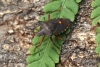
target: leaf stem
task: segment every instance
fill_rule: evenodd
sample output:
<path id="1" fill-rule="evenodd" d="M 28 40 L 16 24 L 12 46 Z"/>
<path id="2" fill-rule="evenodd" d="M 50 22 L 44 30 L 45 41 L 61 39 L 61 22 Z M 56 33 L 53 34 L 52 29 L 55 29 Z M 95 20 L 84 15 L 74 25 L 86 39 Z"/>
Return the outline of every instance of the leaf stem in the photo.
<path id="1" fill-rule="evenodd" d="M 44 52 L 45 52 L 43 57 L 41 58 L 41 62 L 39 67 L 41 67 L 43 63 L 42 59 L 43 60 L 44 60 L 44 56 L 48 53 L 47 52 L 48 49 L 47 49 L 50 43 L 49 44 L 50 41 L 50 37 L 45 48 Z"/>
<path id="2" fill-rule="evenodd" d="M 58 17 L 63 18 L 61 17 L 60 16 L 62 11 L 61 11 L 63 8 L 66 1 L 67 0 L 64 0 L 61 5 L 60 12 Z"/>

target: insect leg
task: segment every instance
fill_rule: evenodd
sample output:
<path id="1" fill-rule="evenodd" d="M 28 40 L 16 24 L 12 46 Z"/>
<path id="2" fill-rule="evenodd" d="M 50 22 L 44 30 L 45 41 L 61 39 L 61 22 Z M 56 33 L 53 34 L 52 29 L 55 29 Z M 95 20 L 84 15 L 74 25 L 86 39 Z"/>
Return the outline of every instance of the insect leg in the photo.
<path id="1" fill-rule="evenodd" d="M 57 35 L 54 36 L 60 40 L 64 40 L 63 41 L 65 40 L 63 39 L 59 36 L 55 36 Z"/>
<path id="2" fill-rule="evenodd" d="M 45 17 L 43 17 L 43 18 L 45 22 Z"/>
<path id="3" fill-rule="evenodd" d="M 48 16 L 48 22 L 50 19 L 50 13 Z"/>
<path id="4" fill-rule="evenodd" d="M 59 40 L 66 41 L 68 41 L 69 43 L 69 41 L 77 43 L 77 41 L 75 40 L 65 40 L 60 37 L 61 36 L 56 36 Z"/>
<path id="5" fill-rule="evenodd" d="M 60 50 L 60 49 L 54 42 L 51 36 L 50 38 L 51 42 Z"/>
<path id="6" fill-rule="evenodd" d="M 39 31 L 40 30 L 36 28 L 33 30 L 35 30 Z"/>
<path id="7" fill-rule="evenodd" d="M 41 45 L 44 40 L 45 36 L 44 35 L 39 43 L 40 44 L 36 46 L 34 50 L 35 52 L 36 48 L 37 48 Z"/>
<path id="8" fill-rule="evenodd" d="M 73 42 L 77 44 L 79 43 L 75 40 L 66 40 L 67 42 L 71 41 L 69 42 Z"/>
<path id="9" fill-rule="evenodd" d="M 48 16 L 48 22 L 50 19 L 50 13 Z M 44 21 L 46 21 L 45 17 L 43 17 Z"/>

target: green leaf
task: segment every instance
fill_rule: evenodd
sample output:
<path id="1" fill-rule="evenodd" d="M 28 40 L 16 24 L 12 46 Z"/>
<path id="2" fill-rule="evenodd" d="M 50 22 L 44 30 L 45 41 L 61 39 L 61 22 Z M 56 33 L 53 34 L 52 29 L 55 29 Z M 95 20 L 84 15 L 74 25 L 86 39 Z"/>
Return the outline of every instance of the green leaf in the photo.
<path id="1" fill-rule="evenodd" d="M 92 7 L 95 7 L 91 14 L 91 18 L 93 18 L 92 24 L 93 26 L 97 25 L 97 24 L 100 19 L 100 11 L 99 13 L 100 9 L 100 1 L 98 0 L 96 0 L 92 2 Z"/>
<path id="2" fill-rule="evenodd" d="M 97 66 L 100 67 L 100 64 Z"/>
<path id="3" fill-rule="evenodd" d="M 38 26 L 34 31 L 35 33 L 39 31 L 38 30 L 40 29 L 40 26 Z"/>
<path id="4" fill-rule="evenodd" d="M 57 0 L 59 1 L 54 1 L 48 4 L 44 7 L 44 12 L 46 12 L 46 14 L 40 17 L 40 21 L 44 21 L 44 17 L 46 22 L 48 20 L 48 16 L 50 13 L 50 19 L 59 18 L 68 18 L 73 22 L 75 18 L 76 13 L 77 15 L 78 9 L 78 4 L 74 1 L 76 0 Z M 57 8 L 55 5 L 56 2 Z M 60 8 L 61 9 L 58 8 L 59 6 Z M 54 8 L 49 8 L 52 7 Z M 62 4 L 62 8 L 61 6 Z M 59 4 L 61 5 L 58 5 Z M 71 5 L 70 6 L 70 4 L 71 4 Z M 73 7 L 74 7 L 74 8 L 73 9 Z M 58 10 L 60 11 L 57 11 Z M 53 12 L 54 11 L 56 12 Z M 48 14 L 48 12 L 49 12 L 49 13 Z"/>
<path id="5" fill-rule="evenodd" d="M 40 36 L 34 36 L 34 38 L 32 40 L 32 44 L 37 45 L 35 44 L 39 44 L 39 42 L 42 38 L 43 36 L 38 37 Z"/>
<path id="6" fill-rule="evenodd" d="M 50 14 L 50 19 L 59 18 L 59 12 L 57 11 Z"/>
<path id="7" fill-rule="evenodd" d="M 95 18 L 99 16 L 100 14 L 100 7 L 98 7 L 94 9 L 91 14 L 91 18 Z"/>
<path id="8" fill-rule="evenodd" d="M 26 66 L 29 67 L 33 67 L 31 66 L 36 67 L 54 67 L 56 62 L 57 64 L 59 62 L 59 58 L 60 50 L 59 50 L 60 48 L 61 50 L 61 44 L 65 41 L 62 41 L 58 39 L 54 36 L 52 36 L 53 40 L 55 44 L 55 45 L 52 43 L 49 37 L 45 37 L 44 41 L 42 43 L 36 50 L 35 52 L 34 50 L 35 46 L 34 46 L 30 49 L 30 53 L 33 54 L 27 58 L 28 65 Z M 63 32 L 63 35 L 60 36 L 64 39 L 66 38 Z M 36 37 L 35 37 L 36 39 L 38 38 Z M 58 50 L 57 46 L 58 48 L 59 46 L 59 48 Z M 36 44 L 38 45 L 37 42 Z"/>
<path id="9" fill-rule="evenodd" d="M 42 57 L 39 55 L 39 53 L 37 53 L 37 54 L 28 56 L 28 58 L 26 59 L 28 63 L 30 63 L 34 62 Z M 34 58 L 33 59 L 33 57 L 34 57 Z"/>
<path id="10" fill-rule="evenodd" d="M 93 26 L 97 25 L 98 21 L 100 20 L 100 16 L 99 16 L 95 18 L 94 18 L 92 22 L 92 24 Z"/>
<path id="11" fill-rule="evenodd" d="M 96 40 L 95 39 L 96 44 L 100 44 L 100 33 L 98 34 L 97 34 L 95 38 Z"/>
<path id="12" fill-rule="evenodd" d="M 68 27 L 68 28 L 65 32 L 67 35 L 70 31 L 70 27 Z"/>
<path id="13" fill-rule="evenodd" d="M 46 14 L 42 16 L 41 16 L 39 20 L 40 21 L 47 21 L 48 19 L 48 15 L 50 14 Z"/>
<path id="14" fill-rule="evenodd" d="M 99 26 L 96 30 L 97 33 L 100 33 L 100 28 Z"/>
<path id="15" fill-rule="evenodd" d="M 75 18 L 76 13 L 77 15 L 78 9 L 78 4 L 74 1 L 76 0 L 65 0 L 64 2 L 63 0 L 62 7 L 60 18 L 68 18 L 73 22 Z M 71 5 L 70 6 L 70 4 L 71 4 Z M 74 7 L 76 8 L 73 8 Z"/>
<path id="16" fill-rule="evenodd" d="M 70 9 L 74 14 L 75 16 L 77 14 L 78 8 L 78 4 L 74 1 L 76 0 L 66 0 L 65 4 L 66 8 Z M 71 5 L 70 6 L 70 4 L 71 4 Z M 73 8 L 74 7 L 76 8 Z"/>
<path id="17" fill-rule="evenodd" d="M 76 0 L 77 3 L 81 2 L 81 0 Z"/>
<path id="18" fill-rule="evenodd" d="M 98 21 L 99 23 L 100 17 L 100 11 L 99 13 L 100 9 L 100 0 L 94 0 L 91 5 L 93 5 L 91 6 L 95 8 L 94 9 L 91 13 L 91 18 L 93 18 L 92 25 L 94 25 L 92 26 L 97 25 Z M 100 28 L 99 26 L 96 30 L 97 34 L 95 38 L 95 43 L 98 44 L 98 45 L 95 50 L 95 51 L 100 57 Z M 100 64 L 97 66 L 100 67 Z"/>
<path id="19" fill-rule="evenodd" d="M 46 21 L 50 20 L 48 19 L 48 15 L 50 15 L 50 19 L 58 18 L 59 16 L 59 12 L 54 12 L 50 14 L 46 14 L 40 17 L 40 21 L 44 21 L 44 17 L 45 18 L 45 22 Z"/>
<path id="20" fill-rule="evenodd" d="M 100 53 L 100 44 L 96 47 L 95 51 L 96 53 Z"/>
<path id="21" fill-rule="evenodd" d="M 93 6 L 91 7 L 96 7 L 100 6 L 100 0 L 94 0 L 91 5 Z"/>
<path id="22" fill-rule="evenodd" d="M 63 18 L 67 18 L 71 20 L 72 21 L 74 21 L 75 16 L 73 12 L 70 10 L 66 8 L 64 9 L 62 9 L 61 16 Z"/>
<path id="23" fill-rule="evenodd" d="M 50 12 L 58 10 L 60 10 L 61 2 L 62 1 L 54 1 L 50 3 L 46 5 L 45 4 L 43 11 L 46 12 Z"/>

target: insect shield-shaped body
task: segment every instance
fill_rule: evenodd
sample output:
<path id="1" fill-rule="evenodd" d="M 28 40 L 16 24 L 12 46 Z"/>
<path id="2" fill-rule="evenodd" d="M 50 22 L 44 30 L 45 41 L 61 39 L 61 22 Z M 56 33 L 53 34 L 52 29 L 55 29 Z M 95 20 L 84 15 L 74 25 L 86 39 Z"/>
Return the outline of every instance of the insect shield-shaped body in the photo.
<path id="1" fill-rule="evenodd" d="M 53 35 L 55 35 L 59 34 L 65 30 L 67 29 L 70 24 L 71 21 L 69 19 L 57 18 L 59 19 L 54 19 L 44 22 L 39 22 L 40 28 L 40 29 L 36 34 L 36 35 L 41 36 L 42 35 L 46 35 L 50 37 Z"/>

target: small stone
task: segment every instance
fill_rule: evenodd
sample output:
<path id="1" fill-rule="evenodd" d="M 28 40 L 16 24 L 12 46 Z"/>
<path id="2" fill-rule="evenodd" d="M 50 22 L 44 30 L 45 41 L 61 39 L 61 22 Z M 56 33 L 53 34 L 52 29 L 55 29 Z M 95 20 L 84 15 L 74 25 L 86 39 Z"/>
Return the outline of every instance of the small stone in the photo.
<path id="1" fill-rule="evenodd" d="M 24 19 L 27 20 L 29 19 L 29 16 L 25 16 Z"/>
<path id="2" fill-rule="evenodd" d="M 14 48 L 14 50 L 20 51 L 20 46 L 19 45 L 15 45 Z"/>
<path id="3" fill-rule="evenodd" d="M 76 54 L 74 52 L 71 57 L 72 61 L 73 60 L 76 58 Z"/>
<path id="4" fill-rule="evenodd" d="M 81 52 L 77 55 L 81 58 L 84 58 L 83 52 Z"/>
<path id="5" fill-rule="evenodd" d="M 10 48 L 9 44 L 4 44 L 2 47 L 4 48 L 2 49 L 9 50 L 9 46 Z"/>
<path id="6" fill-rule="evenodd" d="M 13 36 L 9 39 L 10 40 L 8 41 L 13 43 L 14 41 L 14 37 Z"/>
<path id="7" fill-rule="evenodd" d="M 9 34 L 13 34 L 14 32 L 15 31 L 11 29 L 9 30 L 8 31 Z"/>
<path id="8" fill-rule="evenodd" d="M 13 65 L 16 67 L 25 67 L 25 64 L 23 63 L 18 63 Z"/>
<path id="9" fill-rule="evenodd" d="M 24 34 L 24 31 L 22 30 L 19 31 L 21 32 L 19 33 Z"/>

